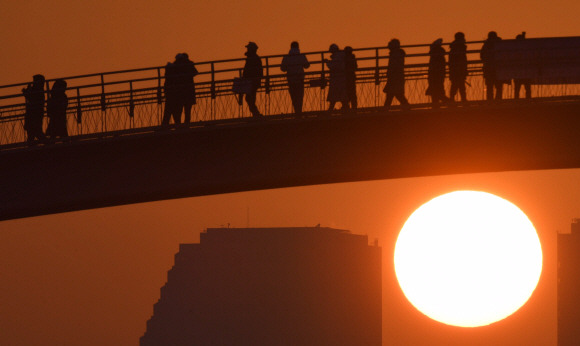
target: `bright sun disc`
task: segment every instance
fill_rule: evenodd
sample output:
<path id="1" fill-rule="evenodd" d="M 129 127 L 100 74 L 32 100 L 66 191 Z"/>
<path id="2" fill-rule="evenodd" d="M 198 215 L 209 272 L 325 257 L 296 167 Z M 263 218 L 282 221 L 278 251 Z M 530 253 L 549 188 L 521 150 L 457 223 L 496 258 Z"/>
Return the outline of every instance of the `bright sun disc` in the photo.
<path id="1" fill-rule="evenodd" d="M 411 304 L 424 314 L 437 321 L 454 326 L 469 327 L 484 326 L 506 318 L 526 303 L 538 283 L 542 268 L 542 250 L 536 230 L 528 218 L 518 207 L 504 199 L 488 193 L 472 191 L 456 191 L 435 198 L 421 206 L 408 218 L 397 239 L 394 258 L 395 270 L 400 287 Z"/>

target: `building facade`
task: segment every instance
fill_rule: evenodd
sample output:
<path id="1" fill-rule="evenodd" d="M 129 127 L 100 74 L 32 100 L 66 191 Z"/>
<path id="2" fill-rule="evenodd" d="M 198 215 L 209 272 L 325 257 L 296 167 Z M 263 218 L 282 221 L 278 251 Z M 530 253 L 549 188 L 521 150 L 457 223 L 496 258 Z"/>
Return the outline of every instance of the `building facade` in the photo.
<path id="1" fill-rule="evenodd" d="M 571 233 L 565 234 L 558 234 L 557 243 L 558 268 L 557 301 L 558 337 L 558 345 L 563 346 L 577 346 L 580 342 L 580 301 L 579 297 L 580 289 L 580 219 L 574 219 L 571 225 Z"/>
<path id="2" fill-rule="evenodd" d="M 200 244 L 181 244 L 173 266 L 168 273 L 167 283 L 162 287 L 159 301 L 154 306 L 154 312 L 140 341 L 140 346 L 164 345 L 381 345 L 382 331 L 382 300 L 381 249 L 375 244 L 369 245 L 367 236 L 351 234 L 347 231 L 322 227 L 302 227 L 298 228 L 211 228 L 200 234 Z"/>

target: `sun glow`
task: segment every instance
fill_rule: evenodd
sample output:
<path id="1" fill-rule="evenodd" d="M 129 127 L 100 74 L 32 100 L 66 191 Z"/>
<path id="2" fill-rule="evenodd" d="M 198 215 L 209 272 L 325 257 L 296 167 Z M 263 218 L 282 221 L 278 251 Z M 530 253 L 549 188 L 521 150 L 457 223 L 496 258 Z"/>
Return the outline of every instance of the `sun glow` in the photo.
<path id="1" fill-rule="evenodd" d="M 408 300 L 421 312 L 434 320 L 451 325 L 465 327 L 484 326 L 506 318 L 526 303 L 538 283 L 542 268 L 542 250 L 536 230 L 525 214 L 513 204 L 492 194 L 473 191 L 457 191 L 437 197 L 421 206 L 408 218 L 397 239 L 394 258 L 396 275 L 400 286 Z"/>

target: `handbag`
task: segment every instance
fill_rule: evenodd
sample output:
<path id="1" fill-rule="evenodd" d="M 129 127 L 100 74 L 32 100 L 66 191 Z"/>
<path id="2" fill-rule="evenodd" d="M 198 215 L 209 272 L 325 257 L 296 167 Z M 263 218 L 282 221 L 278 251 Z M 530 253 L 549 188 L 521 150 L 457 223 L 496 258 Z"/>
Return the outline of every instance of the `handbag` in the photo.
<path id="1" fill-rule="evenodd" d="M 237 77 L 233 79 L 232 90 L 234 93 L 239 94 L 250 94 L 252 91 L 252 80 L 248 78 L 238 77 Z"/>
<path id="2" fill-rule="evenodd" d="M 309 80 L 309 86 L 312 87 L 319 87 L 323 89 L 327 86 L 327 79 L 325 78 L 317 78 Z"/>

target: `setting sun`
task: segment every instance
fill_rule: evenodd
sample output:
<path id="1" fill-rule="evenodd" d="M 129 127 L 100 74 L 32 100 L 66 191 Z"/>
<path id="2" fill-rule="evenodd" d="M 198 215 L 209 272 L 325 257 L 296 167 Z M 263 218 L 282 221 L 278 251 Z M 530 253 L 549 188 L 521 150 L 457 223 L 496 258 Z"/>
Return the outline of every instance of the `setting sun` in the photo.
<path id="1" fill-rule="evenodd" d="M 542 250 L 536 230 L 526 215 L 515 205 L 499 197 L 488 193 L 472 191 L 456 191 L 435 198 L 421 206 L 408 218 L 397 239 L 394 258 L 396 275 L 400 286 L 408 300 L 422 313 L 435 320 L 446 324 L 464 327 L 475 327 L 487 325 L 503 319 L 515 312 L 529 299 L 537 284 L 542 270 Z"/>

